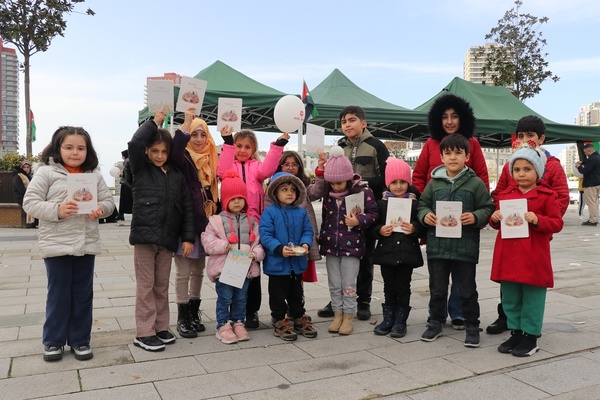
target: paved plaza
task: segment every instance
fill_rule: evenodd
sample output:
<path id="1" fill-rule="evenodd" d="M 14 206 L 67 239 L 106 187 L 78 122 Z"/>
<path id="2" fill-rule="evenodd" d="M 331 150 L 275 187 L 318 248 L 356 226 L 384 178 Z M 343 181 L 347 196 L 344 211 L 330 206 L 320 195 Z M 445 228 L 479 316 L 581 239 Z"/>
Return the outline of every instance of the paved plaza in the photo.
<path id="1" fill-rule="evenodd" d="M 294 342 L 285 342 L 273 335 L 268 307 L 267 278 L 263 276 L 263 298 L 260 329 L 250 332 L 251 341 L 230 345 L 221 344 L 215 337 L 215 286 L 206 278 L 202 291 L 202 311 L 207 330 L 195 339 L 180 339 L 161 353 L 151 353 L 133 346 L 135 289 L 133 265 L 133 247 L 128 244 L 129 226 L 100 225 L 104 251 L 97 257 L 94 290 L 93 360 L 77 361 L 67 349 L 62 362 L 43 362 L 41 337 L 46 295 L 45 267 L 38 253 L 35 229 L 0 229 L 0 399 L 7 399 L 237 399 L 412 399 L 600 399 L 600 228 L 583 227 L 572 204 L 565 217 L 565 228 L 551 241 L 556 284 L 548 293 L 543 335 L 538 341 L 541 351 L 527 359 L 499 353 L 496 348 L 510 334 L 491 335 L 482 332 L 480 348 L 464 348 L 464 331 L 456 331 L 446 324 L 443 336 L 431 343 L 420 341 L 427 315 L 428 279 L 426 267 L 416 269 L 413 275 L 411 307 L 407 336 L 400 339 L 373 335 L 373 326 L 381 320 L 382 278 L 376 266 L 371 321 L 354 321 L 354 334 L 344 337 L 326 332 L 330 320 L 317 317 L 317 310 L 329 301 L 324 261 L 317 263 L 319 282 L 305 284 L 306 306 L 318 331 L 316 339 L 300 337 Z M 478 287 L 483 329 L 495 319 L 500 286 L 488 279 L 496 231 L 487 228 L 482 231 L 482 244 L 478 269 Z M 176 309 L 173 283 L 170 290 L 171 308 L 171 330 L 175 333 Z"/>

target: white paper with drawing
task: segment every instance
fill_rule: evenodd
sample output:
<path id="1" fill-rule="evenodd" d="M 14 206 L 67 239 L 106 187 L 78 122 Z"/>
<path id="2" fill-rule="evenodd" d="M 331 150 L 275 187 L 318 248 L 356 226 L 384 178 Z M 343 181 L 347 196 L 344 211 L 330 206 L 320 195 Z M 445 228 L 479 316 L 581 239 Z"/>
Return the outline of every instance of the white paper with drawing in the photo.
<path id="1" fill-rule="evenodd" d="M 402 230 L 401 226 L 402 222 L 406 222 L 410 223 L 411 212 L 412 208 L 413 200 L 406 198 L 401 198 L 389 197 L 387 201 L 387 209 L 385 225 L 393 225 L 393 231 L 396 232 L 407 233 Z"/>
<path id="2" fill-rule="evenodd" d="M 97 186 L 98 184 L 97 175 L 93 173 L 74 173 L 76 174 L 67 173 L 67 198 L 76 202 L 79 208 L 77 214 L 88 214 L 97 208 L 98 205 L 97 200 Z"/>
<path id="3" fill-rule="evenodd" d="M 501 238 L 522 238 L 529 237 L 529 225 L 525 219 L 524 215 L 527 211 L 527 199 L 515 199 L 511 200 L 500 200 L 499 204 L 501 213 L 503 218 L 500 223 Z"/>
<path id="4" fill-rule="evenodd" d="M 251 253 L 236 249 L 231 249 L 227 255 L 219 280 L 221 282 L 241 289 L 247 276 L 250 265 L 252 261 L 249 257 Z"/>
<path id="5" fill-rule="evenodd" d="M 195 108 L 195 114 L 200 115 L 207 86 L 207 81 L 183 76 L 181 80 L 181 84 L 178 98 L 176 106 L 176 111 L 183 112 L 190 108 Z"/>
<path id="6" fill-rule="evenodd" d="M 364 213 L 364 192 L 360 192 L 355 194 L 349 195 L 345 197 L 346 213 L 348 216 L 352 212 L 356 216 L 360 214 Z"/>
<path id="7" fill-rule="evenodd" d="M 314 124 L 306 123 L 306 150 L 307 154 L 313 157 L 318 157 L 318 154 L 323 151 L 324 147 L 325 135 L 325 128 Z"/>
<path id="8" fill-rule="evenodd" d="M 217 130 L 220 131 L 223 126 L 227 125 L 232 127 L 234 132 L 239 132 L 241 128 L 242 100 L 241 98 L 218 98 L 217 123 Z"/>
<path id="9" fill-rule="evenodd" d="M 149 112 L 154 113 L 162 111 L 169 116 L 173 114 L 174 110 L 174 85 L 172 81 L 168 80 L 147 80 L 147 103 Z"/>
<path id="10" fill-rule="evenodd" d="M 436 215 L 437 219 L 436 232 L 436 237 L 457 238 L 462 237 L 462 225 L 460 221 L 460 217 L 462 213 L 462 203 L 457 201 L 436 201 Z"/>

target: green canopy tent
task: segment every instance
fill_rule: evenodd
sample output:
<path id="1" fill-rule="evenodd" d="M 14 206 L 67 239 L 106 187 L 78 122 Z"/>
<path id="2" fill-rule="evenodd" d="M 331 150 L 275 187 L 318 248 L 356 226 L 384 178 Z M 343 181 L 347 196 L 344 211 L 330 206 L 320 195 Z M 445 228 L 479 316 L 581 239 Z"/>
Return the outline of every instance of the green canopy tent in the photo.
<path id="1" fill-rule="evenodd" d="M 241 119 L 243 128 L 265 131 L 272 131 L 276 130 L 273 118 L 273 110 L 277 101 L 286 94 L 254 80 L 227 65 L 219 60 L 212 64 L 193 77 L 207 81 L 207 87 L 200 116 L 210 125 L 217 125 L 217 119 L 218 97 L 243 98 L 243 107 Z M 147 107 L 139 112 L 138 120 L 140 124 L 152 116 Z M 174 116 L 175 123 L 183 123 L 183 113 L 177 112 Z M 175 103 L 179 93 L 179 87 L 175 86 Z"/>
<path id="2" fill-rule="evenodd" d="M 467 100 L 473 108 L 476 119 L 476 136 L 483 147 L 511 147 L 511 136 L 514 132 L 517 121 L 522 117 L 528 115 L 535 115 L 539 117 L 545 122 L 547 129 L 545 142 L 549 144 L 568 143 L 579 141 L 600 141 L 600 127 L 590 127 L 556 123 L 542 116 L 531 109 L 519 100 L 506 87 L 495 87 L 472 83 L 456 77 L 436 95 L 415 109 L 424 112 L 428 112 L 434 102 L 438 97 L 449 93 L 454 94 Z"/>
<path id="3" fill-rule="evenodd" d="M 327 134 L 342 135 L 339 114 L 344 107 L 350 105 L 357 105 L 364 108 L 367 118 L 369 132 L 380 139 L 401 140 L 412 140 L 413 132 L 419 132 L 427 128 L 427 113 L 408 109 L 385 101 L 360 88 L 349 79 L 338 69 L 334 69 L 332 73 L 313 89 L 310 91 L 319 115 L 309 121 L 310 123 L 324 127 Z"/>

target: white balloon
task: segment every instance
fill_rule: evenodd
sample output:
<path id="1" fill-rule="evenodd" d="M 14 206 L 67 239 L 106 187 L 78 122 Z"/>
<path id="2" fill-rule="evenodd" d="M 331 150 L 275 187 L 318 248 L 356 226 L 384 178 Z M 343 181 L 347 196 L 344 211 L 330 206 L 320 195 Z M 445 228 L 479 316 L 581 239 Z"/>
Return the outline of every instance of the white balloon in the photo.
<path id="1" fill-rule="evenodd" d="M 114 166 L 109 171 L 109 172 L 111 176 L 116 178 L 120 176 L 121 171 L 118 167 Z"/>
<path id="2" fill-rule="evenodd" d="M 305 107 L 301 99 L 293 95 L 286 95 L 279 100 L 275 106 L 274 111 L 274 121 L 279 130 L 285 133 L 293 132 L 299 129 L 303 121 L 304 121 Z"/>

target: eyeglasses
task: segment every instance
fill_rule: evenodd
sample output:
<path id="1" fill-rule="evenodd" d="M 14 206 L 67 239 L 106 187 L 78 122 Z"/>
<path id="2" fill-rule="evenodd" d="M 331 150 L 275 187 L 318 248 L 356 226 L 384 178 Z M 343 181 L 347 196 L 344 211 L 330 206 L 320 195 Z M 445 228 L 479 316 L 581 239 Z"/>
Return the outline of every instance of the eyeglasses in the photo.
<path id="1" fill-rule="evenodd" d="M 280 165 L 282 166 L 280 167 L 285 168 L 299 168 L 300 165 L 297 163 L 285 163 Z"/>

